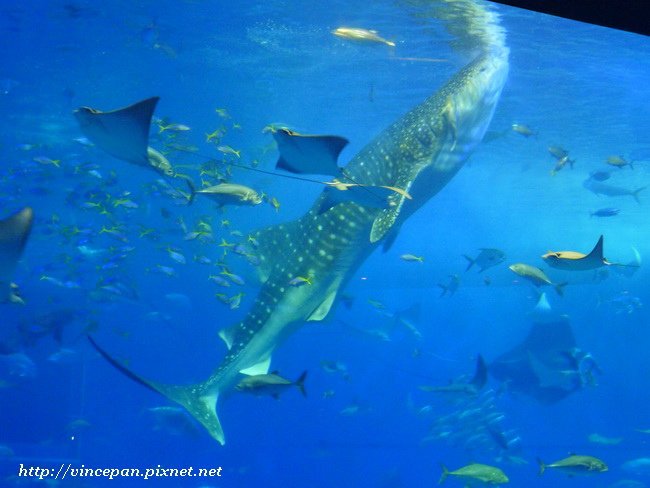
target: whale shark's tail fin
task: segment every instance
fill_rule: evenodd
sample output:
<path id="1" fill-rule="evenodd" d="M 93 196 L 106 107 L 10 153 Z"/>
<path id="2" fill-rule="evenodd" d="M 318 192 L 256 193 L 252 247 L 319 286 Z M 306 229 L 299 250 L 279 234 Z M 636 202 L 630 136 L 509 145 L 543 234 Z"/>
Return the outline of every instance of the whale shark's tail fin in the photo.
<path id="1" fill-rule="evenodd" d="M 221 444 L 225 444 L 225 436 L 217 414 L 216 408 L 219 392 L 210 387 L 209 393 L 206 383 L 182 386 L 164 384 L 145 379 L 136 374 L 116 360 L 98 345 L 89 334 L 88 340 L 96 351 L 114 367 L 126 376 L 148 389 L 162 395 L 184 407 L 190 414 L 204 426 L 211 436 Z"/>

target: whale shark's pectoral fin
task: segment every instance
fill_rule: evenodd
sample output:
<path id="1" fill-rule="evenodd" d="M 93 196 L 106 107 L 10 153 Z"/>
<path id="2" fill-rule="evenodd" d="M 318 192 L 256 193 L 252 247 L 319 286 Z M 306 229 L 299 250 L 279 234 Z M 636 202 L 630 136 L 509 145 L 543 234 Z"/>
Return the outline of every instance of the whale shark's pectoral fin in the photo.
<path id="1" fill-rule="evenodd" d="M 5 300 L 14 303 L 23 303 L 16 286 L 12 282 L 15 269 L 25 246 L 32 228 L 33 216 L 33 211 L 30 207 L 26 207 L 13 215 L 0 221 L 0 287 L 3 288 L 0 292 L 0 302 Z"/>
<path id="2" fill-rule="evenodd" d="M 276 141 L 280 155 L 276 168 L 299 174 L 315 174 L 335 176 L 341 174 L 337 163 L 338 157 L 343 148 L 348 144 L 348 140 L 342 137 L 326 135 L 303 135 L 285 128 L 281 128 L 273 131 L 273 136 Z"/>
<path id="3" fill-rule="evenodd" d="M 219 392 L 212 387 L 209 391 L 205 384 L 199 384 L 184 386 L 162 384 L 142 378 L 121 364 L 104 350 L 88 335 L 88 339 L 93 347 L 103 358 L 124 375 L 150 390 L 161 394 L 171 400 L 180 404 L 195 418 L 204 426 L 211 436 L 221 444 L 225 444 L 225 436 L 216 412 L 216 408 Z"/>
<path id="4" fill-rule="evenodd" d="M 242 374 L 252 376 L 267 374 L 270 368 L 271 359 L 270 355 L 254 365 L 250 366 L 239 371 Z"/>
<path id="5" fill-rule="evenodd" d="M 335 289 L 334 291 L 330 292 L 317 308 L 311 313 L 307 319 L 307 321 L 320 321 L 324 320 L 329 313 L 335 301 L 337 294 Z"/>
<path id="6" fill-rule="evenodd" d="M 375 219 L 372 226 L 370 234 L 370 242 L 373 243 L 378 241 L 384 237 L 388 233 L 395 223 L 399 215 L 407 196 L 395 193 L 389 197 L 389 207 L 382 210 L 382 211 Z M 408 191 L 408 187 L 405 191 Z"/>
<path id="7" fill-rule="evenodd" d="M 123 108 L 107 112 L 103 112 L 89 107 L 81 107 L 73 112 L 76 117 L 85 136 L 104 151 L 118 159 L 140 165 L 149 166 L 149 160 L 147 151 L 151 119 L 159 97 L 153 97 Z"/>

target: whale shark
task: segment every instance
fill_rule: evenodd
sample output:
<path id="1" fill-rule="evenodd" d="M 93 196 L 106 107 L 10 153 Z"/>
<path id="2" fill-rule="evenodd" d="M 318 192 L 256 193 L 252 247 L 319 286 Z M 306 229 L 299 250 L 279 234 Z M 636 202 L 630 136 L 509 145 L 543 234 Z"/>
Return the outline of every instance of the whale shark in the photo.
<path id="1" fill-rule="evenodd" d="M 389 126 L 349 161 L 345 168 L 344 182 L 403 189 L 388 195 L 389 205 L 381 208 L 361 204 L 355 201 L 328 202 L 329 192 L 324 190 L 302 218 L 263 229 L 255 233 L 261 287 L 250 309 L 242 320 L 218 333 L 229 349 L 222 361 L 204 381 L 188 385 L 173 385 L 147 379 L 135 373 L 114 359 L 91 338 L 91 343 L 103 357 L 128 377 L 180 404 L 221 444 L 225 444 L 225 435 L 216 410 L 219 397 L 236 386 L 242 375 L 268 374 L 272 354 L 277 346 L 306 322 L 325 320 L 330 314 L 346 283 L 370 254 L 381 244 L 390 245 L 402 225 L 411 215 L 446 186 L 481 141 L 489 125 L 507 77 L 509 51 L 505 43 L 505 31 L 500 27 L 497 14 L 481 1 L 449 0 L 439 13 L 454 35 L 463 34 L 473 49 L 471 60 L 434 93 Z M 303 286 L 291 286 L 292 279 L 309 275 L 311 284 Z"/>
<path id="2" fill-rule="evenodd" d="M 30 234 L 33 220 L 33 211 L 30 207 L 26 207 L 11 216 L 0 221 L 0 303 L 10 302 L 23 304 L 23 301 L 19 294 L 17 286 L 12 282 L 16 267 Z"/>

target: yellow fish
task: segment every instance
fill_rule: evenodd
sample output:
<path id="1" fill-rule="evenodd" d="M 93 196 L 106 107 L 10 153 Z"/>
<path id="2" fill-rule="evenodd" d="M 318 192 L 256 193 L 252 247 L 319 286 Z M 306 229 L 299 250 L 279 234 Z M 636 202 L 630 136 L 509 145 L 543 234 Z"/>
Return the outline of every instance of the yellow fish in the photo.
<path id="1" fill-rule="evenodd" d="M 550 464 L 545 464 L 539 459 L 537 460 L 540 467 L 539 474 L 541 476 L 547 468 L 554 468 L 566 472 L 569 476 L 583 474 L 588 474 L 608 471 L 608 466 L 601 460 L 597 458 L 585 455 L 572 455 L 568 457 Z"/>
<path id="2" fill-rule="evenodd" d="M 513 131 L 525 137 L 529 137 L 535 135 L 536 137 L 537 133 L 537 132 L 532 129 L 528 126 L 521 124 L 516 124 L 516 123 L 511 126 Z"/>
<path id="3" fill-rule="evenodd" d="M 553 283 L 541 269 L 524 263 L 517 263 L 509 266 L 509 269 L 519 276 L 531 282 L 534 286 L 538 287 L 548 285 L 554 287 L 557 293 L 561 296 L 563 296 L 563 288 L 568 283 L 564 282 L 559 284 Z"/>
<path id="4" fill-rule="evenodd" d="M 632 162 L 628 162 L 624 157 L 617 155 L 611 155 L 606 159 L 606 163 L 612 166 L 619 168 L 619 169 L 624 167 L 625 166 L 630 166 L 631 169 L 633 169 Z"/>
<path id="5" fill-rule="evenodd" d="M 401 259 L 405 261 L 418 262 L 424 262 L 424 258 L 422 256 L 418 256 L 411 254 L 404 254 L 400 256 Z"/>
<path id="6" fill-rule="evenodd" d="M 339 27 L 331 32 L 336 36 L 351 40 L 371 42 L 382 43 L 392 47 L 394 47 L 395 43 L 379 36 L 376 30 L 369 30 L 361 28 L 357 28 Z"/>

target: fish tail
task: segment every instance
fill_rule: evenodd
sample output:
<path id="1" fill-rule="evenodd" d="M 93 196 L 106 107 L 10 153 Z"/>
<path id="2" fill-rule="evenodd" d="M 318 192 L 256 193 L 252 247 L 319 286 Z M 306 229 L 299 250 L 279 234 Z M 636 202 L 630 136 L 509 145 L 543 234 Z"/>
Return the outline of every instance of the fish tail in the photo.
<path id="1" fill-rule="evenodd" d="M 298 388 L 303 396 L 306 398 L 307 396 L 306 390 L 304 384 L 307 375 L 307 371 L 305 370 L 296 381 L 295 383 Z"/>
<path id="2" fill-rule="evenodd" d="M 447 291 L 448 291 L 448 287 L 444 285 L 440 284 L 436 285 L 442 289 L 441 297 L 446 295 Z"/>
<path id="3" fill-rule="evenodd" d="M 564 296 L 564 287 L 569 283 L 567 282 L 563 282 L 558 284 L 553 285 L 555 290 L 559 296 Z"/>
<path id="4" fill-rule="evenodd" d="M 190 178 L 185 178 L 185 180 L 189 190 L 188 201 L 188 206 L 192 204 L 194 200 L 196 193 L 196 191 L 195 187 Z"/>
<path id="5" fill-rule="evenodd" d="M 483 358 L 482 355 L 479 354 L 477 358 L 476 370 L 474 376 L 469 383 L 475 387 L 477 392 L 481 390 L 485 385 L 487 381 L 487 367 Z"/>
<path id="6" fill-rule="evenodd" d="M 216 408 L 219 392 L 212 387 L 208 388 L 205 382 L 191 385 L 167 385 L 145 379 L 134 373 L 116 360 L 106 352 L 93 340 L 91 336 L 87 335 L 88 339 L 95 350 L 115 368 L 129 378 L 150 390 L 159 393 L 184 407 L 197 421 L 201 423 L 211 436 L 221 444 L 226 444 L 223 430 L 217 415 Z"/>
<path id="7" fill-rule="evenodd" d="M 647 188 L 645 186 L 633 191 L 632 195 L 636 202 L 639 203 L 640 203 L 640 198 L 639 200 L 638 194 L 643 190 Z"/>
<path id="8" fill-rule="evenodd" d="M 542 476 L 546 468 L 546 466 L 543 461 L 539 458 L 537 458 L 537 462 L 539 466 L 539 469 L 538 476 Z"/>
<path id="9" fill-rule="evenodd" d="M 463 255 L 464 258 L 468 260 L 469 263 L 468 264 L 465 271 L 467 271 L 474 265 L 475 261 L 475 260 L 470 257 L 466 255 Z"/>
<path id="10" fill-rule="evenodd" d="M 9 296 L 8 299 L 9 303 L 21 305 L 25 305 L 25 302 L 20 293 L 19 287 L 15 283 L 11 283 L 10 286 Z"/>
<path id="11" fill-rule="evenodd" d="M 442 463 L 441 464 L 442 473 L 438 483 L 438 484 L 442 484 L 445 481 L 449 474 L 449 471 L 446 466 Z"/>

